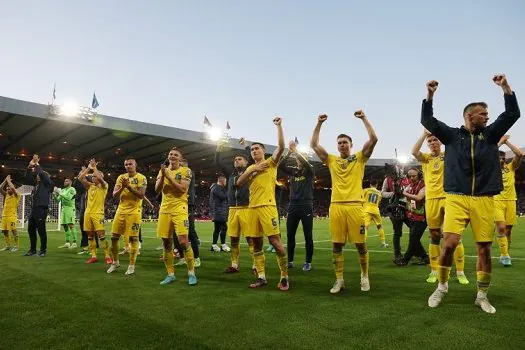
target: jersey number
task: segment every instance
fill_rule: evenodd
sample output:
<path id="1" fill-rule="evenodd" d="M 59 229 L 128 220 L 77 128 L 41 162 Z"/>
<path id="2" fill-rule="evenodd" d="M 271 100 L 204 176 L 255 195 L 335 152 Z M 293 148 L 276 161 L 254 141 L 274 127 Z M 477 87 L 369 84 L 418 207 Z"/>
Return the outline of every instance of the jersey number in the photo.
<path id="1" fill-rule="evenodd" d="M 372 194 L 374 193 L 370 194 L 369 194 L 368 198 L 368 202 L 371 203 L 377 204 L 377 203 L 379 196 L 376 194 Z"/>
<path id="2" fill-rule="evenodd" d="M 138 223 L 133 223 L 132 226 L 132 231 L 139 231 L 140 227 L 140 224 Z"/>

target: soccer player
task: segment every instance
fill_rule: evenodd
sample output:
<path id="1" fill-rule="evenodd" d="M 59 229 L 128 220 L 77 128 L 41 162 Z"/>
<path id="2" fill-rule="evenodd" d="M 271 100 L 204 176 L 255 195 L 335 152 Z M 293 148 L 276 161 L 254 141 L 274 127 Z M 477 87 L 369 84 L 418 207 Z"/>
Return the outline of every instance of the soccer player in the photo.
<path id="1" fill-rule="evenodd" d="M 277 177 L 277 168 L 285 147 L 281 117 L 275 117 L 272 122 L 277 126 L 278 136 L 278 144 L 272 156 L 265 160 L 265 146 L 257 141 L 251 145 L 251 155 L 255 163 L 249 166 L 237 180 L 237 186 L 240 187 L 249 181 L 249 205 L 250 209 L 248 226 L 250 231 L 246 234 L 252 238 L 254 246 L 254 258 L 258 277 L 255 282 L 251 284 L 249 288 L 257 288 L 264 287 L 267 283 L 265 272 L 265 258 L 263 248 L 263 237 L 267 236 L 270 244 L 275 248 L 277 260 L 281 273 L 281 277 L 277 287 L 282 291 L 288 291 L 289 283 L 286 252 L 280 238 L 280 231 L 278 223 L 278 215 L 275 194 L 275 184 Z"/>
<path id="2" fill-rule="evenodd" d="M 119 198 L 119 204 L 112 224 L 111 251 L 113 261 L 106 273 L 112 273 L 120 266 L 118 255 L 120 235 L 124 235 L 128 237 L 130 247 L 128 268 L 124 275 L 130 275 L 135 273 L 135 266 L 136 260 L 139 250 L 139 233 L 142 221 L 142 205 L 147 185 L 147 180 L 145 176 L 137 172 L 136 168 L 137 166 L 136 160 L 132 157 L 127 157 L 123 163 L 127 173 L 118 176 L 113 192 L 113 198 Z"/>
<path id="3" fill-rule="evenodd" d="M 365 229 L 368 234 L 368 229 L 371 222 L 373 221 L 377 228 L 379 237 L 381 241 L 381 247 L 384 248 L 388 247 L 388 244 L 386 243 L 384 230 L 382 226 L 382 220 L 381 215 L 379 209 L 379 204 L 382 198 L 382 193 L 377 188 L 378 184 L 378 180 L 371 180 L 369 188 L 363 190 L 364 206 L 363 204 L 364 215 Z"/>
<path id="4" fill-rule="evenodd" d="M 210 190 L 209 201 L 210 215 L 214 224 L 213 239 L 211 249 L 212 252 L 217 252 L 224 251 L 229 253 L 230 249 L 226 243 L 226 237 L 228 214 L 228 201 L 226 177 L 223 175 L 219 175 L 217 182 L 211 185 Z M 221 247 L 216 244 L 220 235 Z"/>
<path id="5" fill-rule="evenodd" d="M 470 222 L 476 242 L 478 255 L 477 265 L 477 296 L 475 302 L 485 312 L 495 314 L 496 310 L 490 303 L 487 297 L 487 293 L 491 280 L 491 247 L 494 229 L 494 196 L 502 191 L 503 185 L 498 152 L 498 142 L 520 117 L 520 112 L 516 97 L 504 75 L 495 75 L 492 81 L 504 91 L 505 110 L 493 123 L 487 126 L 488 118 L 487 104 L 483 102 L 474 102 L 467 105 L 463 111 L 464 125 L 460 128 L 452 128 L 433 117 L 433 97 L 439 83 L 433 80 L 427 83 L 427 98 L 422 102 L 421 124 L 445 145 L 445 164 L 444 189 L 446 194 L 444 225 L 444 242 L 441 252 L 438 271 L 439 284 L 428 300 L 429 307 L 437 307 L 448 292 L 448 280 L 454 251 L 466 226 Z"/>
<path id="6" fill-rule="evenodd" d="M 245 147 L 245 151 L 237 153 L 234 157 L 233 167 L 221 163 L 220 156 L 223 146 L 220 142 L 217 147 L 214 159 L 214 164 L 228 179 L 228 213 L 227 234 L 229 235 L 231 244 L 231 265 L 223 272 L 228 273 L 239 273 L 240 240 L 240 236 L 244 235 L 248 243 L 249 252 L 253 259 L 253 240 L 246 234 L 250 231 L 249 187 L 249 183 L 246 183 L 241 186 L 237 186 L 236 181 L 246 169 L 250 161 L 250 148 L 242 137 L 238 142 Z M 252 272 L 255 266 L 255 262 L 252 266 Z"/>
<path id="7" fill-rule="evenodd" d="M 108 190 L 108 184 L 104 180 L 104 176 L 102 172 L 97 169 L 97 162 L 93 159 L 91 159 L 87 168 L 79 175 L 78 179 L 87 188 L 87 203 L 83 221 L 84 229 L 88 234 L 88 245 L 91 256 L 85 263 L 90 264 L 97 262 L 97 249 L 94 235 L 98 236 L 100 244 L 103 248 L 105 257 L 105 262 L 107 265 L 112 264 L 109 245 L 105 238 L 104 217 L 104 210 L 105 200 Z M 92 170 L 92 182 L 87 180 L 87 175 Z"/>
<path id="8" fill-rule="evenodd" d="M 494 197 L 495 203 L 495 220 L 498 232 L 497 238 L 500 252 L 500 263 L 507 267 L 512 265 L 509 252 L 510 248 L 512 227 L 517 222 L 516 209 L 516 203 L 517 197 L 515 187 L 515 172 L 519 167 L 523 158 L 523 154 L 520 149 L 509 141 L 509 135 L 504 135 L 498 144 L 498 146 L 505 144 L 511 149 L 515 156 L 511 162 L 507 164 L 506 161 L 505 152 L 501 151 L 499 153 L 500 164 L 503 181 L 503 188 L 502 192 Z"/>
<path id="9" fill-rule="evenodd" d="M 57 248 L 66 248 L 70 249 L 77 248 L 76 240 L 77 236 L 75 225 L 76 218 L 75 211 L 76 189 L 72 185 L 72 181 L 69 177 L 64 180 L 64 188 L 53 192 L 53 198 L 61 204 L 61 214 L 60 223 L 64 229 L 65 235 L 65 244 Z"/>
<path id="10" fill-rule="evenodd" d="M 368 140 L 360 151 L 354 154 L 351 153 L 352 145 L 352 138 L 344 133 L 337 136 L 337 143 L 339 156 L 328 154 L 324 148 L 319 144 L 319 136 L 322 125 L 328 119 L 327 115 L 320 115 L 311 140 L 311 146 L 322 162 L 328 166 L 330 172 L 332 184 L 331 204 L 329 210 L 329 221 L 333 252 L 333 261 L 336 280 L 329 293 L 335 294 L 344 290 L 343 269 L 344 265 L 343 248 L 347 241 L 354 243 L 358 252 L 361 271 L 361 278 L 360 282 L 362 291 L 370 291 L 370 286 L 368 272 L 369 258 L 366 241 L 362 194 L 362 184 L 366 162 L 371 156 L 378 139 L 374 130 L 363 111 L 359 110 L 354 113 L 354 116 L 362 121 L 368 133 Z"/>
<path id="11" fill-rule="evenodd" d="M 440 242 L 443 235 L 442 230 L 445 212 L 444 170 L 444 153 L 441 149 L 441 143 L 437 137 L 429 132 L 425 129 L 421 136 L 413 147 L 412 154 L 421 164 L 426 188 L 425 214 L 430 233 L 429 254 L 431 272 L 426 280 L 429 284 L 437 282 L 438 266 L 438 262 L 440 254 Z M 460 240 L 454 252 L 454 260 L 456 268 L 456 275 L 459 283 L 464 285 L 470 284 L 464 272 L 464 247 L 462 241 Z M 421 148 L 426 138 L 430 153 L 422 153 Z"/>
<path id="12" fill-rule="evenodd" d="M 4 237 L 5 245 L 0 251 L 7 251 L 16 252 L 19 248 L 19 239 L 16 228 L 17 218 L 17 211 L 19 202 L 21 198 L 21 194 L 16 189 L 11 180 L 10 174 L 4 180 L 0 185 L 0 192 L 4 198 L 2 217 L 1 229 Z M 12 233 L 14 244 L 12 245 L 10 240 L 9 231 L 13 232 Z M 7 189 L 3 188 L 7 185 Z"/>
<path id="13" fill-rule="evenodd" d="M 32 195 L 32 206 L 28 224 L 28 232 L 30 240 L 30 250 L 23 256 L 30 256 L 45 257 L 47 250 L 47 239 L 46 222 L 51 194 L 55 186 L 54 182 L 50 179 L 50 175 L 42 169 L 39 163 L 40 159 L 38 155 L 34 154 L 25 173 L 25 185 L 35 186 Z M 40 252 L 36 253 L 37 236 L 37 230 L 39 235 L 41 243 L 41 247 Z"/>
<path id="14" fill-rule="evenodd" d="M 172 251 L 174 230 L 177 235 L 180 244 L 184 251 L 184 257 L 186 261 L 188 270 L 188 285 L 197 285 L 197 279 L 195 273 L 194 258 L 193 251 L 188 239 L 188 230 L 189 226 L 188 213 L 188 189 L 191 179 L 191 169 L 181 166 L 179 162 L 182 158 L 182 152 L 175 147 L 170 150 L 168 157 L 168 167 L 163 163 L 157 177 L 155 188 L 156 192 L 162 192 L 162 197 L 157 228 L 157 235 L 162 238 L 164 248 L 163 257 L 168 274 L 160 284 L 165 285 L 173 282 L 176 280 L 173 262 L 173 255 Z"/>
<path id="15" fill-rule="evenodd" d="M 289 149 L 283 160 L 279 165 L 279 169 L 284 173 L 289 175 L 290 185 L 290 197 L 287 220 L 286 224 L 287 228 L 287 240 L 288 268 L 294 268 L 295 238 L 300 221 L 302 224 L 305 242 L 306 254 L 305 262 L 302 268 L 303 271 L 310 271 L 312 267 L 312 260 L 314 248 L 313 239 L 313 203 L 314 181 L 315 174 L 313 167 L 303 155 L 297 151 L 297 146 L 295 141 L 289 141 Z M 288 166 L 286 160 L 290 157 L 295 158 L 295 166 Z"/>

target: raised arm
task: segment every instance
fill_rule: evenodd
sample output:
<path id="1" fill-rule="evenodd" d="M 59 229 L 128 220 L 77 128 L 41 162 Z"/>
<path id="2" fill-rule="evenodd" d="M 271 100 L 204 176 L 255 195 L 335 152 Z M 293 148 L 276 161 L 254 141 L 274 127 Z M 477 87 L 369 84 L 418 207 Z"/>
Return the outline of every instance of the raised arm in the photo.
<path id="1" fill-rule="evenodd" d="M 17 198 L 19 195 L 19 194 L 16 188 L 12 182 L 9 174 L 6 178 L 7 182 L 7 186 L 9 186 L 13 192 L 13 193 Z"/>
<path id="2" fill-rule="evenodd" d="M 367 158 L 370 158 L 375 147 L 377 143 L 378 139 L 374 129 L 373 128 L 368 119 L 362 110 L 359 110 L 354 113 L 355 117 L 362 120 L 363 124 L 364 124 L 368 134 L 368 141 L 364 145 L 362 151 L 363 155 Z"/>
<path id="3" fill-rule="evenodd" d="M 310 143 L 310 146 L 318 156 L 322 163 L 326 163 L 328 159 L 328 154 L 324 148 L 319 144 L 319 137 L 321 128 L 323 123 L 327 120 L 328 116 L 324 114 L 318 116 L 318 120 L 315 128 L 314 129 Z"/>
<path id="4" fill-rule="evenodd" d="M 422 162 L 424 159 L 422 151 L 421 153 L 421 148 L 425 140 L 430 134 L 428 130 L 424 129 L 423 133 L 414 145 L 411 152 L 414 157 L 419 161 Z"/>
<path id="5" fill-rule="evenodd" d="M 519 167 L 522 161 L 523 157 L 523 153 L 520 149 L 520 148 L 510 142 L 507 137 L 507 139 L 505 143 L 511 150 L 514 154 L 515 156 L 512 161 L 512 163 L 513 169 L 517 170 Z"/>
<path id="6" fill-rule="evenodd" d="M 232 168 L 231 166 L 227 166 L 220 161 L 220 156 L 223 146 L 220 142 L 217 146 L 216 151 L 214 157 L 214 163 L 215 167 L 219 169 L 224 175 L 224 176 L 228 177 L 230 176 L 232 172 Z"/>
<path id="7" fill-rule="evenodd" d="M 421 119 L 421 123 L 428 131 L 436 136 L 442 143 L 446 145 L 452 141 L 453 133 L 453 129 L 444 123 L 436 119 L 433 115 L 433 97 L 437 89 L 439 83 L 434 80 L 427 83 L 427 97 L 425 101 L 424 99 L 422 104 Z"/>
<path id="8" fill-rule="evenodd" d="M 4 189 L 5 185 L 6 186 L 8 178 L 11 176 L 9 174 L 0 185 L 0 194 L 2 194 L 5 198 L 6 192 Z"/>
<path id="9" fill-rule="evenodd" d="M 88 167 L 83 167 L 81 172 L 79 173 L 78 177 L 78 181 L 80 181 L 85 188 L 89 188 L 90 184 L 90 183 L 86 178 L 87 175 L 90 170 Z"/>
<path id="10" fill-rule="evenodd" d="M 94 176 L 98 179 L 100 183 L 102 188 L 104 188 L 104 189 L 108 187 L 108 183 L 104 180 L 103 174 L 98 169 L 94 168 L 93 171 L 93 176 Z"/>
<path id="11" fill-rule="evenodd" d="M 499 115 L 495 121 L 487 127 L 487 132 L 489 139 L 489 141 L 494 143 L 498 142 L 520 117 L 520 111 L 516 96 L 509 85 L 505 75 L 495 75 L 493 78 L 494 83 L 502 88 L 504 93 L 505 111 Z"/>
<path id="12" fill-rule="evenodd" d="M 280 117 L 276 117 L 273 119 L 273 123 L 277 126 L 278 136 L 278 143 L 277 147 L 274 151 L 272 157 L 273 160 L 275 164 L 279 164 L 280 160 L 285 148 L 284 135 L 282 125 L 282 118 Z"/>

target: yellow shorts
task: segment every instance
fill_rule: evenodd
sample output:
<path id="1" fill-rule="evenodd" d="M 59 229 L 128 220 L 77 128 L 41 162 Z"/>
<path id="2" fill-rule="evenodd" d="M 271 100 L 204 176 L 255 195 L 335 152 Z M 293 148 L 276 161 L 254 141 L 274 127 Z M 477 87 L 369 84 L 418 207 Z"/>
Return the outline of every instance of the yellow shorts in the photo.
<path id="1" fill-rule="evenodd" d="M 372 221 L 376 224 L 376 226 L 382 225 L 382 221 L 379 210 L 378 210 L 374 212 L 368 211 L 364 211 L 364 217 L 365 227 L 368 227 Z"/>
<path id="2" fill-rule="evenodd" d="M 495 206 L 495 222 L 505 222 L 506 226 L 511 226 L 515 225 L 517 221 L 516 208 L 516 201 L 512 200 L 502 201 L 497 200 L 494 202 Z"/>
<path id="3" fill-rule="evenodd" d="M 494 227 L 494 200 L 492 196 L 471 196 L 465 195 L 447 194 L 446 198 L 444 222 L 443 232 L 461 235 L 466 227 L 470 222 L 474 237 L 476 242 L 491 242 L 493 237 Z"/>
<path id="4" fill-rule="evenodd" d="M 440 229 L 443 225 L 445 214 L 445 202 L 446 202 L 445 198 L 435 198 L 431 199 L 427 199 L 425 203 L 425 210 L 427 223 L 429 229 Z"/>
<path id="5" fill-rule="evenodd" d="M 268 205 L 253 208 L 249 208 L 248 217 L 248 231 L 243 234 L 248 237 L 260 237 L 278 235 L 280 232 L 279 223 L 279 219 L 276 206 Z"/>
<path id="6" fill-rule="evenodd" d="M 17 218 L 18 217 L 14 217 L 8 216 L 10 217 L 2 217 L 1 224 L 1 230 L 4 231 L 9 231 L 16 230 Z"/>
<path id="7" fill-rule="evenodd" d="M 104 225 L 104 214 L 98 214 L 86 213 L 84 214 L 84 218 L 83 227 L 84 231 L 89 232 L 103 231 L 105 230 Z"/>
<path id="8" fill-rule="evenodd" d="M 363 243 L 366 241 L 364 211 L 362 205 L 359 203 L 331 203 L 329 210 L 329 224 L 331 235 L 332 243 L 340 243 L 344 244 L 348 241 L 355 243 Z"/>
<path id="9" fill-rule="evenodd" d="M 117 234 L 121 235 L 138 237 L 141 224 L 141 213 L 129 214 L 122 214 L 117 211 L 113 220 L 111 232 Z"/>
<path id="10" fill-rule="evenodd" d="M 177 213 L 160 213 L 159 215 L 157 229 L 157 237 L 162 238 L 172 238 L 173 235 L 174 230 L 177 236 L 188 235 L 189 224 L 188 213 L 187 211 L 182 211 Z"/>
<path id="11" fill-rule="evenodd" d="M 238 208 L 230 208 L 228 214 L 227 232 L 230 237 L 239 237 L 242 235 L 246 235 L 250 228 L 250 208 L 246 207 L 240 207 Z"/>

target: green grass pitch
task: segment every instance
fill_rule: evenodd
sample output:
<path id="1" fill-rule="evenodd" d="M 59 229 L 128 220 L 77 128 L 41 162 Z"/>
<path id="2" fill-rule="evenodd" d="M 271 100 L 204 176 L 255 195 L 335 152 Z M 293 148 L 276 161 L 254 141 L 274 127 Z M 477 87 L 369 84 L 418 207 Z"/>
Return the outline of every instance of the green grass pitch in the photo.
<path id="1" fill-rule="evenodd" d="M 121 268 L 111 275 L 106 274 L 103 261 L 92 265 L 85 265 L 86 256 L 72 251 L 56 249 L 62 242 L 63 234 L 55 231 L 49 234 L 48 256 L 44 258 L 22 257 L 28 245 L 27 233 L 21 232 L 21 253 L 0 252 L 0 290 L 1 294 L 0 349 L 164 349 L 168 348 L 187 349 L 337 349 L 492 349 L 519 349 L 525 345 L 525 221 L 522 217 L 514 230 L 511 251 L 514 266 L 505 269 L 493 258 L 493 275 L 489 298 L 498 311 L 492 316 L 475 307 L 475 248 L 470 230 L 463 235 L 466 251 L 466 273 L 471 283 L 463 287 L 452 276 L 449 293 L 440 308 L 430 310 L 426 301 L 436 286 L 424 282 L 430 269 L 426 266 L 396 267 L 392 262 L 391 248 L 381 249 L 375 228 L 371 228 L 369 235 L 371 292 L 361 292 L 359 286 L 359 266 L 355 250 L 349 245 L 345 253 L 345 279 L 347 289 L 340 295 L 330 295 L 329 290 L 334 282 L 327 220 L 316 221 L 314 228 L 315 249 L 312 272 L 303 272 L 304 244 L 299 243 L 296 252 L 296 267 L 290 271 L 291 290 L 281 293 L 277 288 L 279 272 L 273 253 L 266 255 L 268 285 L 259 291 L 247 288 L 253 278 L 250 271 L 251 264 L 245 244 L 241 251 L 241 272 L 233 275 L 222 274 L 230 261 L 228 253 L 209 252 L 212 228 L 211 223 L 197 223 L 197 230 L 202 241 L 201 250 L 202 267 L 197 270 L 199 284 L 193 288 L 187 285 L 185 268 L 176 269 L 177 281 L 169 286 L 159 286 L 166 273 L 155 247 L 159 246 L 154 223 L 145 223 L 143 227 L 144 243 L 134 276 L 124 277 L 128 258 L 121 258 Z M 391 224 L 384 219 L 387 241 L 391 241 Z M 402 245 L 406 248 L 408 234 L 404 233 Z M 302 233 L 299 229 L 297 242 L 303 242 Z M 492 255 L 499 255 L 496 243 Z M 423 240 L 425 247 L 429 239 L 426 233 Z M 280 225 L 285 233 L 285 222 Z"/>

